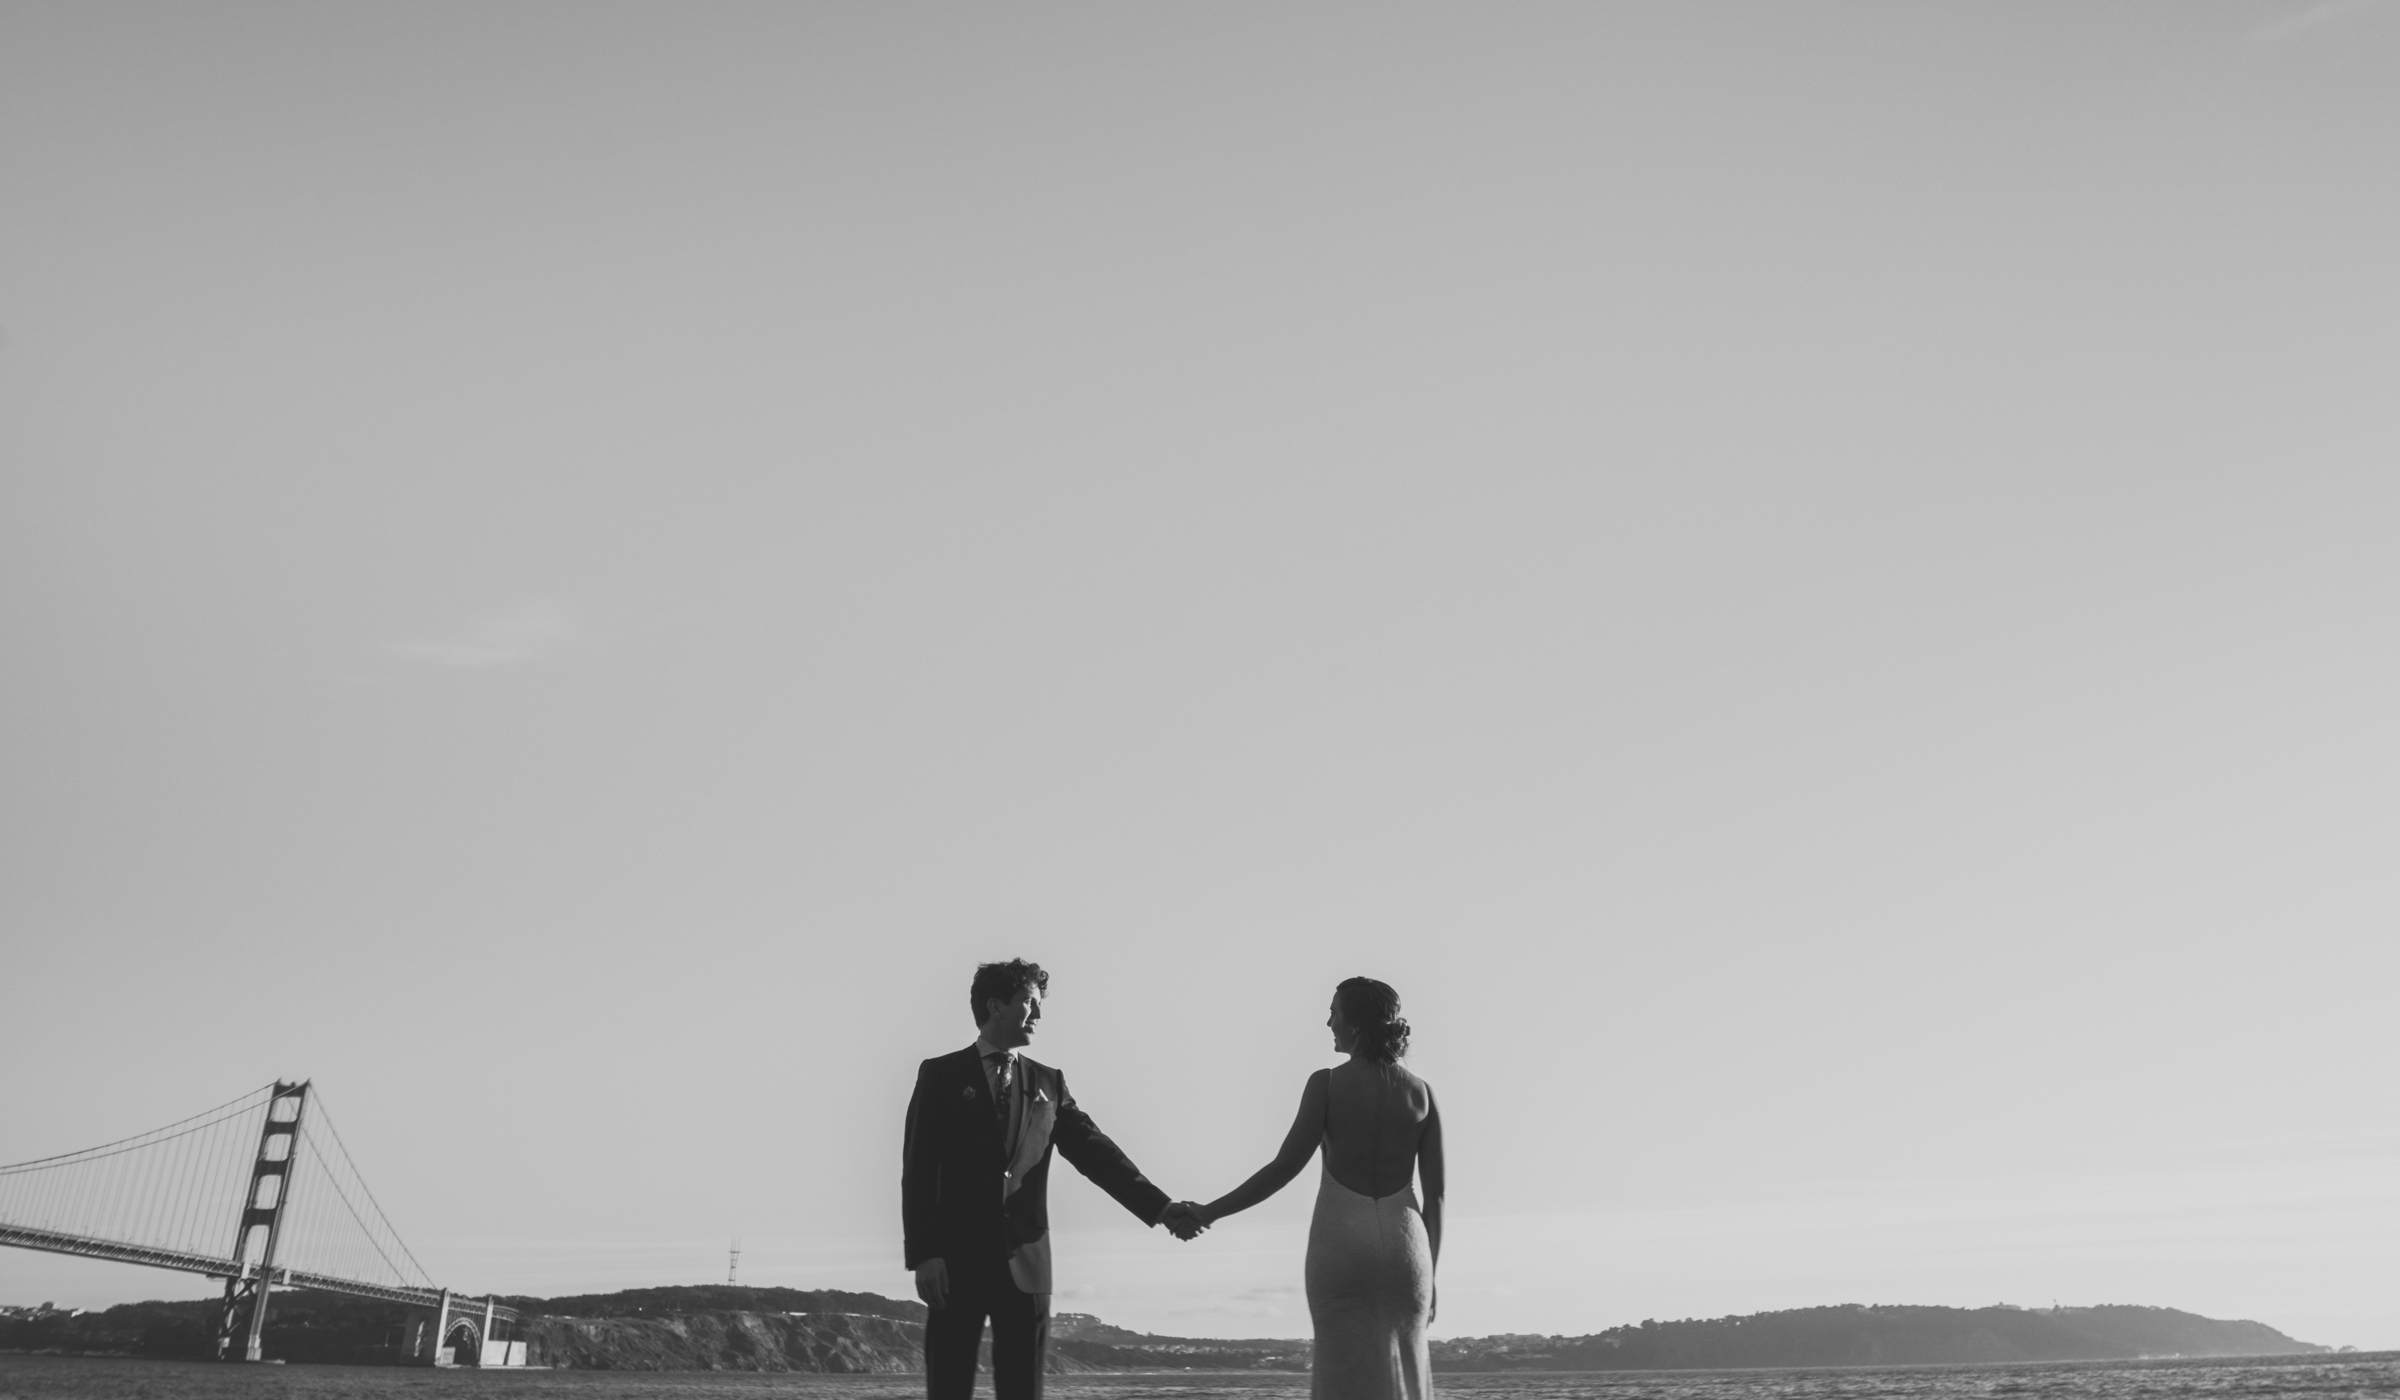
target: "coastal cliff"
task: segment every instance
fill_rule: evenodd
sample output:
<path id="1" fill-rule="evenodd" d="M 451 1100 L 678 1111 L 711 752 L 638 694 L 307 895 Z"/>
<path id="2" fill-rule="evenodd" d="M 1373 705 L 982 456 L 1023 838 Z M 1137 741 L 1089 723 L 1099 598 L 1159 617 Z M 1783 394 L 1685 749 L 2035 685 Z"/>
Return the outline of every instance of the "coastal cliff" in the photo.
<path id="1" fill-rule="evenodd" d="M 853 1374 L 903 1372 L 919 1369 L 924 1325 L 885 1317 L 840 1313 L 713 1311 L 655 1316 L 583 1317 L 544 1315 L 529 1318 L 523 1329 L 530 1365 L 603 1370 L 722 1370 Z"/>
<path id="2" fill-rule="evenodd" d="M 512 1299 L 529 1316 L 524 1328 L 529 1364 L 580 1369 L 871 1373 L 913 1372 L 921 1367 L 924 1306 L 874 1295 L 708 1286 L 555 1299 Z M 1112 1326 L 1086 1314 L 1058 1313 L 1052 1319 L 1048 1370 L 1054 1374 L 1127 1370 L 1232 1369 L 1306 1370 L 1311 1349 L 1306 1341 L 1236 1341 L 1155 1337 Z"/>
<path id="3" fill-rule="evenodd" d="M 529 1365 L 602 1370 L 716 1370 L 860 1374 L 915 1371 L 919 1366 L 926 1309 L 921 1303 L 846 1291 L 704 1285 L 549 1298 L 513 1297 L 506 1300 L 523 1314 Z"/>

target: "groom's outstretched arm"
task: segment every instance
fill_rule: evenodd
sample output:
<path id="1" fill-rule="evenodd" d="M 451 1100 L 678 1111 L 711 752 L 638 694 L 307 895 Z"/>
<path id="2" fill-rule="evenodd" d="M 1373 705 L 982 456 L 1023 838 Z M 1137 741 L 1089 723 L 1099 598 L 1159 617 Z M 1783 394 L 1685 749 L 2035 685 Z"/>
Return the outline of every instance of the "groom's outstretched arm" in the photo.
<path id="1" fill-rule="evenodd" d="M 1060 1076 L 1060 1100 L 1051 1136 L 1059 1152 L 1081 1172 L 1147 1225 L 1159 1223 L 1170 1200 L 1166 1193 L 1151 1182 L 1076 1102 Z"/>

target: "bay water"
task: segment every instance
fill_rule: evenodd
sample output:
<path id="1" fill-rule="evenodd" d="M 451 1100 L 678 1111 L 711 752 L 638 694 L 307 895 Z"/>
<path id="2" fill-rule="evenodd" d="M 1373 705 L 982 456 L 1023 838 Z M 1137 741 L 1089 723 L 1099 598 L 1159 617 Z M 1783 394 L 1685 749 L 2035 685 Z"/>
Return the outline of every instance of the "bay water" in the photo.
<path id="1" fill-rule="evenodd" d="M 2128 1400 L 2377 1397 L 2400 1397 L 2400 1352 L 2327 1356 L 1838 1369 L 1572 1373 L 1524 1372 L 1436 1375 L 1436 1393 L 1478 1400 L 1951 1400 Z M 247 1366 L 108 1358 L 0 1355 L 0 1400 L 538 1400 L 911 1400 L 923 1394 L 921 1376 L 713 1372 L 491 1371 L 329 1366 Z M 1060 1400 L 1307 1400 L 1306 1375 L 1256 1372 L 1089 1373 L 1051 1378 L 1045 1390 Z"/>

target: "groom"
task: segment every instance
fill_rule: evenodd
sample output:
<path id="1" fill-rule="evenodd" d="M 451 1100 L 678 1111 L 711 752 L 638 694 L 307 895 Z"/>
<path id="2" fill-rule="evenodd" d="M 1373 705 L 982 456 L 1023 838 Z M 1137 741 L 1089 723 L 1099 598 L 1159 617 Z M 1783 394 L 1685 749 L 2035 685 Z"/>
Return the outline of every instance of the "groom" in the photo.
<path id="1" fill-rule="evenodd" d="M 1165 1223 L 1182 1239 L 1197 1233 L 1197 1226 L 1125 1156 L 1068 1094 L 1061 1072 L 1019 1054 L 1038 1028 L 1049 974 L 1022 959 L 978 966 L 969 994 L 979 1033 L 974 1046 L 922 1062 L 908 1111 L 902 1184 L 906 1266 L 915 1271 L 917 1292 L 930 1309 L 925 1344 L 928 1400 L 965 1400 L 972 1395 L 984 1320 L 991 1318 L 995 1400 L 1036 1400 L 1042 1392 L 1052 1285 L 1046 1195 L 1052 1147 L 1147 1225 Z"/>

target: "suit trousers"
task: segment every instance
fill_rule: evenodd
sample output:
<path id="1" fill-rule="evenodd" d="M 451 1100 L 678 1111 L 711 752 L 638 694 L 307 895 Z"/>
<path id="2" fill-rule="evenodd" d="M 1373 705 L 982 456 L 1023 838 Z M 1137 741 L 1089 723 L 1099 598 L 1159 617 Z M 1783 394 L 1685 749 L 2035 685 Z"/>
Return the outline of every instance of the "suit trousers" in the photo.
<path id="1" fill-rule="evenodd" d="M 981 1340 L 987 1316 L 991 1322 L 994 1400 L 1041 1400 L 1051 1311 L 1049 1294 L 1027 1294 L 1017 1287 L 1004 1257 L 947 1260 L 949 1290 L 945 1307 L 930 1310 L 925 1337 L 927 1400 L 969 1400 L 973 1396 Z"/>

